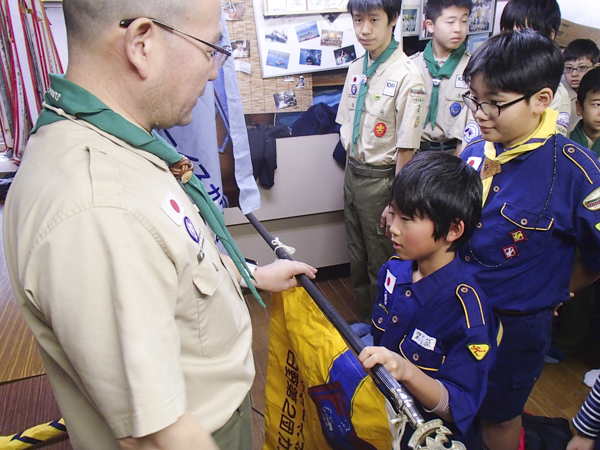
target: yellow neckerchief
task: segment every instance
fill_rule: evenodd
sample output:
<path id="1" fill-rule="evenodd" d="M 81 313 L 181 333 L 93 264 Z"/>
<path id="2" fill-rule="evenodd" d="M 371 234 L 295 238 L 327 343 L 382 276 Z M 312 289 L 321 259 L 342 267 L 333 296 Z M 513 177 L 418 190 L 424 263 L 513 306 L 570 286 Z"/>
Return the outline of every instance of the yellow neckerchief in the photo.
<path id="1" fill-rule="evenodd" d="M 532 151 L 544 145 L 549 138 L 557 133 L 556 124 L 558 117 L 558 112 L 547 108 L 543 113 L 541 117 L 541 121 L 537 129 L 531 135 L 521 142 L 507 149 L 498 156 L 496 156 L 496 149 L 494 143 L 487 141 L 484 147 L 485 160 L 481 171 L 483 186 L 483 203 L 484 206 L 492 184 L 493 178 L 493 174 L 501 172 L 498 164 L 503 164 L 527 152 Z M 492 174 L 484 178 L 484 170 L 488 164 L 489 159 L 492 165 L 498 166 L 497 170 L 492 172 Z"/>

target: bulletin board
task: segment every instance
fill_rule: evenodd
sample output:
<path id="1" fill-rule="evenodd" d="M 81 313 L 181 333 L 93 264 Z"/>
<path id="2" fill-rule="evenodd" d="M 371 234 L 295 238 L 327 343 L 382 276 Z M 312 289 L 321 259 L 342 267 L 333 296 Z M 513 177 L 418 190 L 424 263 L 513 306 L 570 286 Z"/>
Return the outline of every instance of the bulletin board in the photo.
<path id="1" fill-rule="evenodd" d="M 325 13 L 346 12 L 348 0 L 264 0 L 264 16 L 283 15 L 316 14 Z"/>
<path id="2" fill-rule="evenodd" d="M 264 17 L 264 0 L 253 0 L 254 15 L 261 66 L 262 78 L 311 73 L 348 67 L 351 61 L 364 54 L 364 49 L 357 41 L 353 27 L 352 19 L 349 13 L 297 15 L 291 16 Z"/>

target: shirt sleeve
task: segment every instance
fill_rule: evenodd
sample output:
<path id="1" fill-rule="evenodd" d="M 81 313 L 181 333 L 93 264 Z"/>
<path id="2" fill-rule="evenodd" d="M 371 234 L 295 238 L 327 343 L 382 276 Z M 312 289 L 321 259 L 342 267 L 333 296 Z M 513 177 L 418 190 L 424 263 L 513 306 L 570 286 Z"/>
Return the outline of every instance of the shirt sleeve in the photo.
<path id="1" fill-rule="evenodd" d="M 596 381 L 592 390 L 586 399 L 580 410 L 573 420 L 573 425 L 574 427 L 580 435 L 589 439 L 596 439 L 600 434 L 600 376 Z"/>
<path id="2" fill-rule="evenodd" d="M 352 125 L 350 122 L 350 114 L 348 98 L 349 88 L 349 80 L 350 74 L 348 74 L 343 88 L 342 95 L 340 101 L 336 118 L 336 122 L 341 125 L 340 134 L 340 140 L 345 150 L 348 151 L 349 142 L 349 138 L 347 138 L 348 130 Z M 351 140 L 351 134 L 350 137 Z"/>
<path id="3" fill-rule="evenodd" d="M 40 241 L 30 259 L 24 282 L 26 292 L 36 293 L 35 300 L 52 327 L 63 350 L 79 377 L 76 382 L 107 422 L 116 438 L 145 436 L 163 429 L 173 423 L 184 413 L 187 406 L 185 383 L 180 361 L 180 342 L 175 317 L 178 280 L 175 267 L 152 234 L 150 224 L 141 222 L 129 211 L 107 207 L 84 210 L 62 221 Z"/>
<path id="4" fill-rule="evenodd" d="M 423 130 L 423 126 L 426 115 L 426 90 L 423 77 L 415 65 L 411 63 L 407 74 L 399 87 L 399 91 L 396 98 L 396 148 L 419 149 L 421 137 Z"/>

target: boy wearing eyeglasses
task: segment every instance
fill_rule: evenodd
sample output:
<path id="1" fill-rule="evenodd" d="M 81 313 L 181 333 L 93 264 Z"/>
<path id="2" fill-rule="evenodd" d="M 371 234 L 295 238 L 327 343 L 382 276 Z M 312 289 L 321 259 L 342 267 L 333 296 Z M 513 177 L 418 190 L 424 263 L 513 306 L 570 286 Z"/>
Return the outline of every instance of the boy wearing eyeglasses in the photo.
<path id="1" fill-rule="evenodd" d="M 475 51 L 463 74 L 469 85 L 469 94 L 465 95 L 465 105 L 472 111 L 483 138 L 466 146 L 461 157 L 479 171 L 483 182 L 483 209 L 481 219 L 472 237 L 458 253 L 488 297 L 505 330 L 496 361 L 490 374 L 485 398 L 479 412 L 484 422 L 483 437 L 486 446 L 493 450 L 517 450 L 521 435 L 521 414 L 526 401 L 544 365 L 544 356 L 550 346 L 553 309 L 568 299 L 570 294 L 600 278 L 600 170 L 594 154 L 558 133 L 555 126 L 558 112 L 549 108 L 560 81 L 564 67 L 561 51 L 550 39 L 530 30 L 511 30 L 491 38 Z M 575 262 L 575 251 L 578 247 L 580 256 Z"/>
<path id="2" fill-rule="evenodd" d="M 600 61 L 600 51 L 594 41 L 587 39 L 576 39 L 567 45 L 563 52 L 565 63 L 563 84 L 568 91 L 571 102 L 571 114 L 568 133 L 571 133 L 577 124 L 581 120 L 581 116 L 577 111 L 576 103 L 577 99 L 577 92 L 581 81 L 585 74 L 595 66 Z"/>

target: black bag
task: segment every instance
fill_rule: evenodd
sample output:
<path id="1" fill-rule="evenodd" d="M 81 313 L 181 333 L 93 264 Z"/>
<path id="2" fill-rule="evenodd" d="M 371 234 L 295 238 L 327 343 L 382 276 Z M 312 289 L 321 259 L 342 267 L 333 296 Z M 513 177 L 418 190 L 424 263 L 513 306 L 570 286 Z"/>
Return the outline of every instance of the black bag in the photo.
<path id="1" fill-rule="evenodd" d="M 523 427 L 525 431 L 525 450 L 565 450 L 571 438 L 571 434 L 568 421 L 563 418 L 551 418 L 539 416 L 534 416 L 523 412 L 522 417 Z"/>

